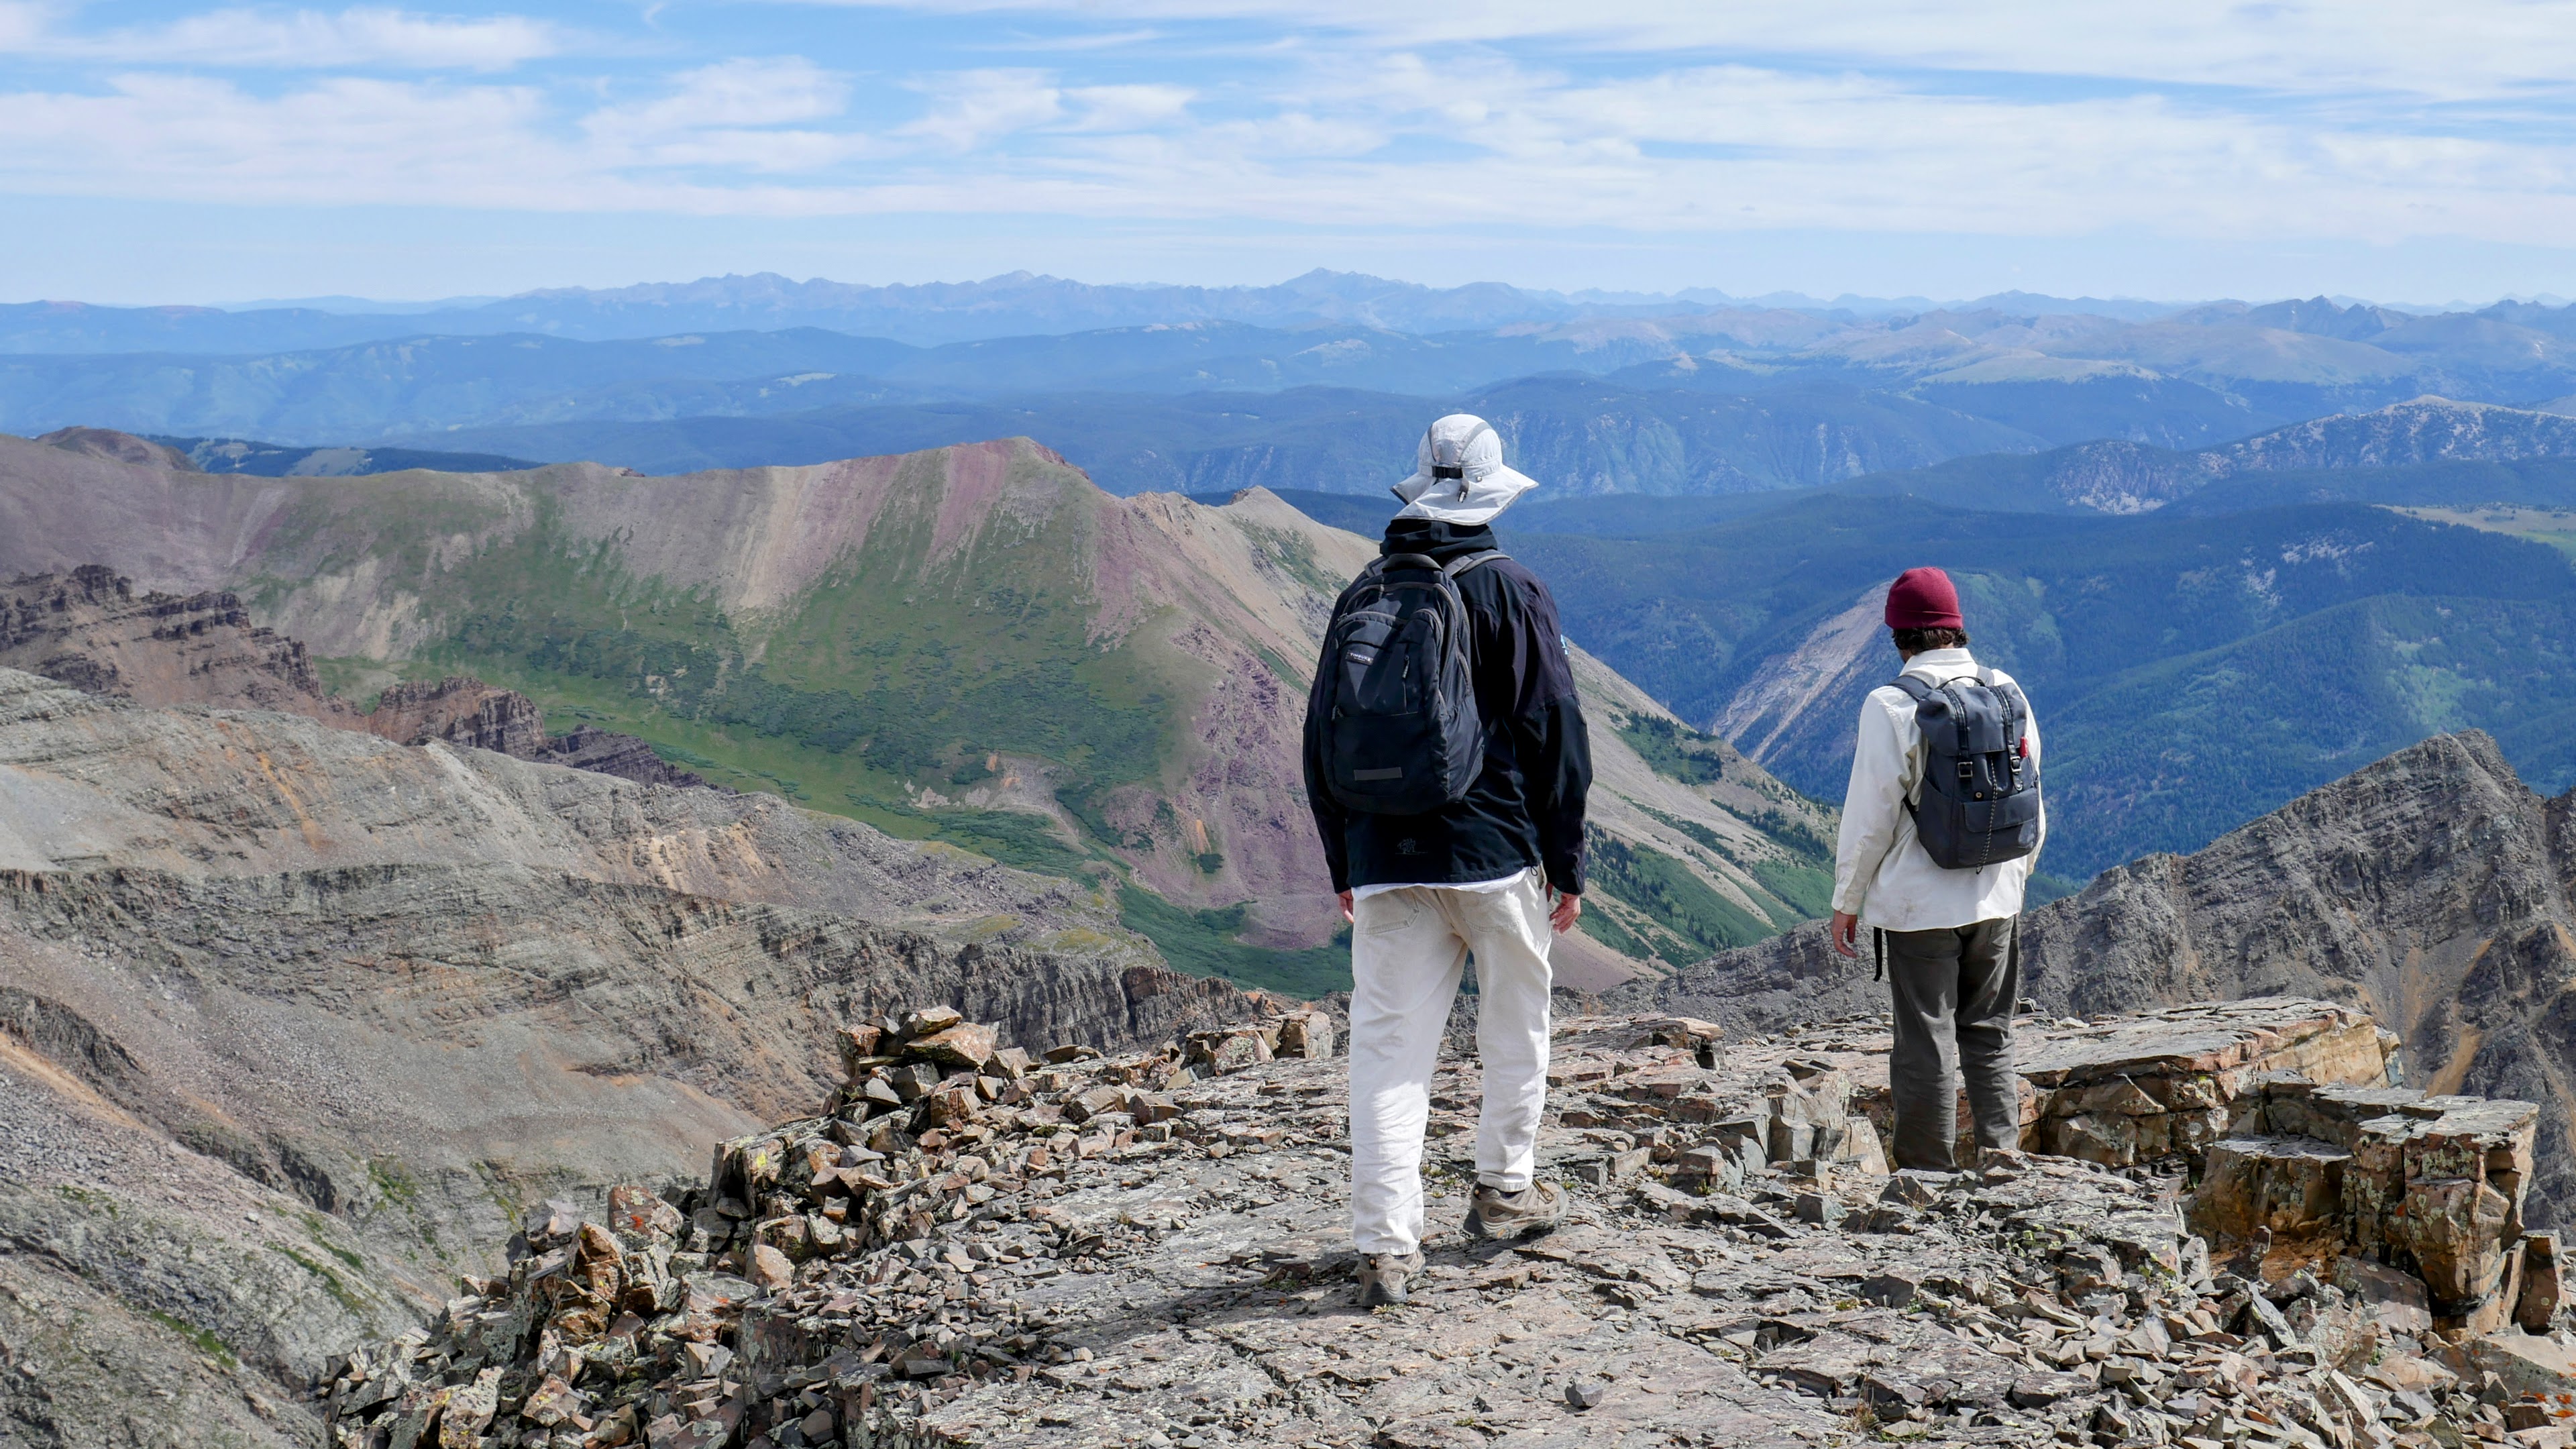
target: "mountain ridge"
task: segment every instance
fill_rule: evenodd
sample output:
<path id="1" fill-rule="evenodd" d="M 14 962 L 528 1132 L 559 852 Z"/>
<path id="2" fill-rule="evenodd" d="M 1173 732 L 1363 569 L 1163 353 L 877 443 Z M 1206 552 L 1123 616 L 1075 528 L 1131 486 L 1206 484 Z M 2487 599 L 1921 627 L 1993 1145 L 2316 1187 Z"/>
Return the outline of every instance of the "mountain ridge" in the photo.
<path id="1" fill-rule="evenodd" d="M 2262 473 L 2378 470 L 2449 461 L 2515 462 L 2576 456 L 2576 417 L 2427 395 L 2360 414 L 2340 414 L 2294 423 L 2228 443 L 2182 453 L 2126 440 L 2090 442 L 2024 457 L 1962 458 L 1902 474 L 1856 480 L 1851 490 L 1877 493 L 1908 492 L 1974 507 L 2129 514 L 2152 512 L 2201 495 L 2230 481 Z"/>
<path id="2" fill-rule="evenodd" d="M 673 765 L 732 788 L 775 791 L 907 836 L 932 837 L 1070 879 L 1127 881 L 1124 914 L 1178 961 L 1313 995 L 1347 978 L 1303 791 L 1298 729 L 1306 678 L 1332 597 L 1375 549 L 1252 490 L 1213 508 L 1168 494 L 1116 500 L 1027 439 L 817 466 L 641 479 L 590 464 L 486 475 L 390 474 L 359 480 L 183 474 L 0 440 L 0 572 L 58 567 L 69 549 L 94 550 L 135 577 L 236 590 L 253 618 L 311 643 L 326 679 L 469 674 L 537 700 L 549 714 L 646 739 Z M 1564 979 L 1594 986 L 1773 930 L 1818 910 L 1824 813 L 1577 650 L 1577 680 L 1596 701 L 1597 820 L 1610 861 L 1594 929 L 1566 944 Z"/>

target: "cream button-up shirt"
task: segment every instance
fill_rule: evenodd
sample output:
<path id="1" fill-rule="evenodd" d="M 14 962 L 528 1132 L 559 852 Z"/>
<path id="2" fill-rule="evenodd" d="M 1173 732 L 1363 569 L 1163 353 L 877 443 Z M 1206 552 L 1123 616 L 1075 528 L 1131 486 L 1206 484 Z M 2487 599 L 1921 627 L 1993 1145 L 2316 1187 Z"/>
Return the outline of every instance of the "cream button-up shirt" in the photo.
<path id="1" fill-rule="evenodd" d="M 1869 927 L 1901 931 L 1960 927 L 2020 913 L 2025 887 L 2040 853 L 1970 871 L 1936 866 L 1918 842 L 1908 802 L 1919 798 L 1926 753 L 1912 698 L 1890 684 L 1871 691 L 1860 712 L 1856 749 L 1839 832 L 1833 910 L 1857 915 Z M 1976 675 L 1993 684 L 2011 680 L 1999 670 L 1981 670 L 1966 648 L 1927 650 L 1908 661 L 1903 671 L 1937 685 L 1962 676 Z M 2034 713 L 2024 728 L 2032 762 L 2040 761 L 2040 737 Z M 2046 819 L 2043 804 L 2040 832 L 2045 843 Z"/>

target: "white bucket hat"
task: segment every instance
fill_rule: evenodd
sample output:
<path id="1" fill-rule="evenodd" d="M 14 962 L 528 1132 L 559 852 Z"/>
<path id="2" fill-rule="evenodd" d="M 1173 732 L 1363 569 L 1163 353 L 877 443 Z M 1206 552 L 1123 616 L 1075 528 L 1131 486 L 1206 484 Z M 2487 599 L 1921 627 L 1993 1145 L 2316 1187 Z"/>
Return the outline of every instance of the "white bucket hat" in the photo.
<path id="1" fill-rule="evenodd" d="M 1402 519 L 1422 519 L 1472 526 L 1490 521 L 1537 482 L 1504 465 L 1499 437 L 1484 419 L 1464 413 L 1441 417 L 1429 426 L 1418 448 L 1417 472 L 1391 489 L 1405 505 L 1394 517 Z"/>

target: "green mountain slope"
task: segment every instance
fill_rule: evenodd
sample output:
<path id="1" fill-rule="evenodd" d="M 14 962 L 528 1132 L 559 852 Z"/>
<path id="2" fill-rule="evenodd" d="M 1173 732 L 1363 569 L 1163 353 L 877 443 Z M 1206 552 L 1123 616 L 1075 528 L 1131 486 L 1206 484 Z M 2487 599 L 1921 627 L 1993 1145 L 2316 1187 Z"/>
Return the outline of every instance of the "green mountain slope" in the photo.
<path id="1" fill-rule="evenodd" d="M 2576 782 L 2576 679 L 2565 644 L 2576 621 L 2576 572 L 2556 546 L 2359 505 L 2308 505 L 2199 518 L 2159 515 L 2138 519 L 1971 513 L 1913 500 L 1812 495 L 1747 518 L 1657 539 L 1514 534 L 1509 547 L 1555 581 L 1571 633 L 1688 718 L 1728 738 L 1784 780 L 1822 799 L 1840 797 L 1859 698 L 1897 669 L 1877 613 L 1885 582 L 1905 566 L 1939 563 L 1961 584 L 1978 653 L 2028 684 L 2047 730 L 2053 830 L 2048 869 L 2079 878 L 2149 850 L 2191 850 L 2302 791 L 2431 734 L 2472 725 L 2494 733 L 2527 779 L 2552 791 Z"/>

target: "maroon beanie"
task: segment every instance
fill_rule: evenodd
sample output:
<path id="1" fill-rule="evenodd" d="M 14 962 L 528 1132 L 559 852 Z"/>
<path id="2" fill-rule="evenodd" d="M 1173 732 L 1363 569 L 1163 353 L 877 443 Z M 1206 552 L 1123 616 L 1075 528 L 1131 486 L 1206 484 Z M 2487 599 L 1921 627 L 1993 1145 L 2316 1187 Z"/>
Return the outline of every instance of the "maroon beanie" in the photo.
<path id="1" fill-rule="evenodd" d="M 1937 567 L 1912 568 L 1900 574 L 1891 587 L 1886 601 L 1885 622 L 1890 628 L 1964 628 L 1956 590 L 1946 573 Z"/>

